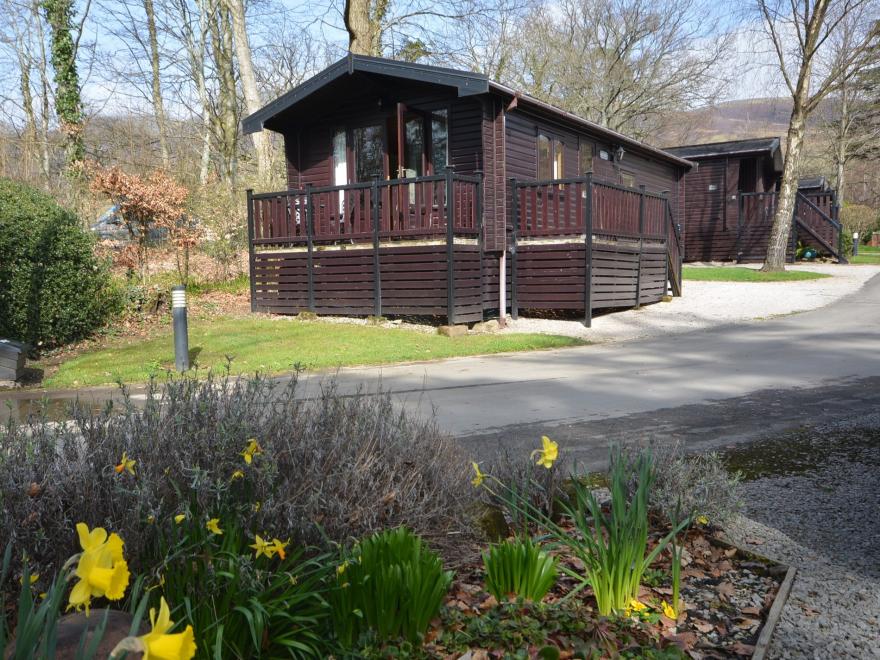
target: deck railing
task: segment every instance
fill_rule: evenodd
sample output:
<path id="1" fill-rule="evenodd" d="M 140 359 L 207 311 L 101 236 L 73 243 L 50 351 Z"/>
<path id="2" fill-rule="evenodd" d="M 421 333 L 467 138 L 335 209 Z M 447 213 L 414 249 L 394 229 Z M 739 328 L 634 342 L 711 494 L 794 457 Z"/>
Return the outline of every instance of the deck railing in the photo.
<path id="1" fill-rule="evenodd" d="M 665 238 L 667 198 L 661 194 L 648 192 L 643 188 L 635 189 L 593 179 L 588 176 L 535 182 L 513 180 L 516 215 L 516 226 L 519 237 L 546 237 L 581 234 L 585 232 L 589 196 L 593 234 L 635 238 Z"/>
<path id="2" fill-rule="evenodd" d="M 277 246 L 348 240 L 354 242 L 378 239 L 422 239 L 447 236 L 447 219 L 453 217 L 453 232 L 455 236 L 477 237 L 479 232 L 478 203 L 480 178 L 461 175 L 450 171 L 444 174 L 413 178 L 322 187 L 306 186 L 302 189 L 267 193 L 248 193 L 249 222 L 252 244 L 256 246 Z"/>

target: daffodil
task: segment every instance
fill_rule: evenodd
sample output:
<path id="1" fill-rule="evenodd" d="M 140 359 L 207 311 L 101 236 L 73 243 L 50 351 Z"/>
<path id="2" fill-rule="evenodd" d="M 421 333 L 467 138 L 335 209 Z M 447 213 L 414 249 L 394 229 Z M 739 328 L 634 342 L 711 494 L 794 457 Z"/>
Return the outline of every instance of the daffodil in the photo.
<path id="1" fill-rule="evenodd" d="M 273 553 L 277 554 L 280 558 L 282 560 L 286 559 L 286 548 L 289 543 L 289 538 L 288 541 L 283 542 L 276 538 L 273 538 L 272 545 Z"/>
<path id="2" fill-rule="evenodd" d="M 158 616 L 154 607 L 150 609 L 151 630 L 148 634 L 137 637 L 126 637 L 112 650 L 110 658 L 116 658 L 124 652 L 142 653 L 143 660 L 189 660 L 194 657 L 197 649 L 192 626 L 188 625 L 182 633 L 169 633 L 175 624 L 170 618 L 170 610 L 164 598 L 160 598 L 160 605 Z"/>
<path id="3" fill-rule="evenodd" d="M 259 512 L 261 508 L 261 503 L 260 501 L 256 501 L 255 503 L 254 501 L 253 508 L 252 506 L 254 512 Z"/>
<path id="4" fill-rule="evenodd" d="M 269 558 L 273 557 L 274 551 L 273 544 L 265 540 L 259 535 L 255 535 L 255 543 L 248 546 L 255 550 L 255 557 L 258 558 L 262 556 Z"/>
<path id="5" fill-rule="evenodd" d="M 181 524 L 186 518 L 186 514 L 182 513 L 181 513 L 174 516 L 174 520 L 177 525 Z"/>
<path id="6" fill-rule="evenodd" d="M 130 575 L 127 564 L 122 555 L 123 541 L 115 533 L 108 536 L 106 530 L 99 528 L 89 531 L 87 525 L 80 523 L 76 526 L 82 550 L 74 575 L 79 579 L 69 595 L 69 606 L 76 609 L 84 608 L 88 614 L 92 597 L 105 597 L 109 600 L 118 600 L 122 598 L 129 583 Z"/>
<path id="7" fill-rule="evenodd" d="M 39 578 L 39 573 L 34 573 L 36 574 L 31 574 L 29 577 L 29 584 L 32 585 L 36 583 Z M 23 577 L 22 575 L 19 579 L 19 584 L 23 586 Z"/>
<path id="8" fill-rule="evenodd" d="M 475 475 L 471 482 L 474 487 L 480 487 L 484 481 L 485 475 L 480 469 L 478 463 L 472 461 L 472 465 L 475 472 Z"/>
<path id="9" fill-rule="evenodd" d="M 213 518 L 208 520 L 206 524 L 206 528 L 212 533 L 216 535 L 223 535 L 223 530 L 219 527 L 219 518 Z"/>
<path id="10" fill-rule="evenodd" d="M 262 450 L 256 439 L 250 439 L 245 449 L 240 454 L 243 458 L 246 464 L 250 465 L 252 463 L 254 455 L 262 454 Z"/>
<path id="11" fill-rule="evenodd" d="M 538 457 L 536 464 L 549 469 L 558 458 L 558 444 L 550 439 L 546 436 L 542 436 L 542 448 L 532 452 L 531 457 Z"/>
<path id="12" fill-rule="evenodd" d="M 342 575 L 346 570 L 350 562 L 346 561 L 336 567 L 337 576 L 338 575 Z"/>
<path id="13" fill-rule="evenodd" d="M 677 620 L 677 615 L 676 611 L 670 604 L 665 601 L 661 602 L 661 607 L 664 615 L 668 618 L 673 620 Z"/>
<path id="14" fill-rule="evenodd" d="M 701 525 L 706 525 L 710 522 L 709 521 L 708 517 L 704 515 L 700 515 L 696 517 L 696 522 Z"/>
<path id="15" fill-rule="evenodd" d="M 646 605 L 636 599 L 631 599 L 629 604 L 625 610 L 625 615 L 628 616 L 634 612 L 638 613 L 643 611 L 647 609 Z"/>
<path id="16" fill-rule="evenodd" d="M 230 481 L 234 481 L 236 480 L 244 477 L 244 474 L 242 470 L 235 470 L 232 474 L 230 478 Z"/>
<path id="17" fill-rule="evenodd" d="M 127 470 L 133 475 L 135 474 L 134 468 L 136 461 L 128 458 L 126 452 L 123 452 L 122 457 L 120 463 L 115 466 L 115 470 L 118 475 Z"/>

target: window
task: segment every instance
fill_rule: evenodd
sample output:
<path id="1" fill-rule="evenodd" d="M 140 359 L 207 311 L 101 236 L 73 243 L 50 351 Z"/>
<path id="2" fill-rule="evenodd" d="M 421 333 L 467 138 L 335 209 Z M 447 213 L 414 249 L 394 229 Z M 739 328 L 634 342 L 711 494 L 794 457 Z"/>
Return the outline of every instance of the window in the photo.
<path id="1" fill-rule="evenodd" d="M 559 139 L 552 139 L 540 133 L 537 137 L 538 164 L 537 165 L 537 180 L 544 180 L 564 178 L 564 145 Z"/>
<path id="2" fill-rule="evenodd" d="M 338 130 L 334 133 L 333 140 L 333 181 L 334 185 L 344 185 L 348 183 L 347 163 L 346 142 L 346 134 L 345 130 Z"/>
<path id="3" fill-rule="evenodd" d="M 592 171 L 593 146 L 590 142 L 580 141 L 579 145 L 578 164 L 578 176 L 582 176 L 586 173 Z"/>
<path id="4" fill-rule="evenodd" d="M 448 113 L 446 109 L 431 112 L 431 161 L 435 174 L 443 173 L 448 166 Z"/>
<path id="5" fill-rule="evenodd" d="M 373 125 L 352 129 L 352 136 L 355 164 L 355 181 L 360 182 L 369 182 L 376 176 L 380 177 L 384 176 L 384 158 L 383 129 L 381 125 Z"/>
<path id="6" fill-rule="evenodd" d="M 634 173 L 624 170 L 620 170 L 620 176 L 621 184 L 628 187 L 635 188 L 636 186 L 636 181 Z"/>
<path id="7" fill-rule="evenodd" d="M 407 119 L 404 125 L 404 169 L 403 174 L 405 178 L 423 176 L 424 141 L 424 124 L 421 116 Z"/>

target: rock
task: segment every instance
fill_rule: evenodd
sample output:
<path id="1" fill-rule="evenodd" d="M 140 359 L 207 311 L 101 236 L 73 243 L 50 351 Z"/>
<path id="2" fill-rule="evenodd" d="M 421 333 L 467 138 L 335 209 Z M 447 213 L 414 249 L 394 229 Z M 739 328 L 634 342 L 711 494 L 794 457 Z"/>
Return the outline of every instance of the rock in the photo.
<path id="1" fill-rule="evenodd" d="M 491 333 L 496 332 L 500 329 L 500 325 L 498 321 L 493 319 L 488 321 L 475 323 L 470 330 L 475 333 Z"/>
<path id="2" fill-rule="evenodd" d="M 380 326 L 387 322 L 386 318 L 382 316 L 377 316 L 372 315 L 365 317 L 368 325 Z"/>
<path id="3" fill-rule="evenodd" d="M 317 313 L 310 311 L 302 311 L 296 315 L 296 319 L 300 321 L 312 321 L 317 319 Z"/>
<path id="4" fill-rule="evenodd" d="M 661 302 L 670 302 L 673 300 L 673 296 L 667 295 L 665 295 L 661 297 Z"/>
<path id="5" fill-rule="evenodd" d="M 82 613 L 75 613 L 67 615 L 58 620 L 57 629 L 57 643 L 55 656 L 56 660 L 75 660 L 84 633 L 90 638 L 94 631 L 102 622 L 106 612 L 107 622 L 104 634 L 94 657 L 99 658 L 108 658 L 111 652 L 118 643 L 130 634 L 133 617 L 129 614 L 122 611 L 93 609 L 89 617 Z M 9 643 L 5 658 L 14 657 L 15 639 Z M 141 653 L 127 652 L 126 659 L 137 660 L 143 657 Z M 142 623 L 140 631 L 135 634 L 146 634 L 147 628 Z"/>
<path id="6" fill-rule="evenodd" d="M 439 327 L 437 331 L 439 335 L 450 337 L 457 337 L 466 335 L 468 331 L 467 326 L 463 325 L 454 325 L 452 326 L 444 325 Z"/>
<path id="7" fill-rule="evenodd" d="M 495 506 L 489 505 L 485 505 L 476 522 L 483 535 L 488 541 L 495 542 L 501 541 L 509 537 L 511 530 L 501 509 Z"/>

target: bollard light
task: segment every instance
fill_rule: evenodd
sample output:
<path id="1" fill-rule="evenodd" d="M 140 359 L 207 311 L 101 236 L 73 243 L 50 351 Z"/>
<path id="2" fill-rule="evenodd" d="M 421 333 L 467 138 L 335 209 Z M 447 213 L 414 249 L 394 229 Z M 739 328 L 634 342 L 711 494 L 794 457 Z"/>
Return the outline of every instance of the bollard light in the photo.
<path id="1" fill-rule="evenodd" d="M 188 329 L 187 316 L 186 290 L 184 286 L 180 285 L 172 288 L 172 314 L 175 355 L 175 364 L 178 372 L 183 372 L 189 369 Z"/>
<path id="2" fill-rule="evenodd" d="M 859 232 L 853 232 L 852 236 L 853 240 L 853 248 L 852 252 L 853 256 L 858 256 L 858 250 Z"/>

